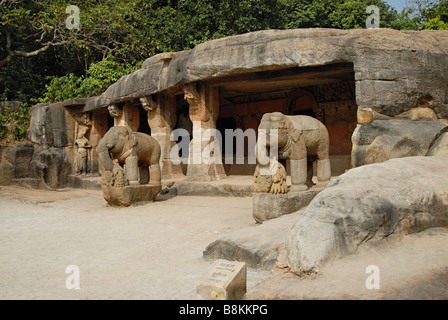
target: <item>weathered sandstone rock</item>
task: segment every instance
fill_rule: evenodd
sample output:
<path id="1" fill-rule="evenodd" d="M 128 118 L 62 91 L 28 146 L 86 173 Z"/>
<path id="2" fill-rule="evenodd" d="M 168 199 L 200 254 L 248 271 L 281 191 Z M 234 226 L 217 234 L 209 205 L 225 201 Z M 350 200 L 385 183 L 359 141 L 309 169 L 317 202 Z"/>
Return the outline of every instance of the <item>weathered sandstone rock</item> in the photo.
<path id="1" fill-rule="evenodd" d="M 155 186 L 147 184 L 148 185 L 133 185 L 122 187 L 112 187 L 102 186 L 103 194 L 104 199 L 112 206 L 123 207 L 127 207 L 136 204 L 155 201 L 156 197 L 160 193 L 162 189 L 162 185 Z"/>
<path id="2" fill-rule="evenodd" d="M 434 227 L 448 227 L 448 166 L 446 157 L 408 157 L 410 158 L 395 159 L 379 164 L 368 165 L 353 169 L 332 181 L 326 189 L 317 195 L 308 207 L 303 216 L 295 225 L 290 232 L 278 258 L 279 265 L 287 266 L 297 273 L 316 270 L 335 259 L 346 255 L 355 253 L 358 247 L 377 242 L 393 234 L 400 235 L 415 233 Z"/>
<path id="3" fill-rule="evenodd" d="M 352 165 L 355 167 L 362 165 L 383 162 L 393 158 L 397 158 L 413 156 L 425 156 L 429 149 L 431 143 L 438 133 L 442 129 L 446 126 L 443 122 L 437 120 L 433 121 L 390 120 L 376 120 L 370 123 L 362 125 L 358 125 L 352 137 L 353 146 L 352 155 Z"/>
<path id="4" fill-rule="evenodd" d="M 157 93 L 185 83 L 208 80 L 263 71 L 324 65 L 341 62 L 353 63 L 356 86 L 356 101 L 359 109 L 371 108 L 375 112 L 392 117 L 412 108 L 430 106 L 440 118 L 448 118 L 448 71 L 448 31 L 398 31 L 390 29 L 369 30 L 365 29 L 346 30 L 326 29 L 294 29 L 292 30 L 267 30 L 218 39 L 201 44 L 191 50 L 171 53 L 168 58 L 163 54 L 156 55 L 146 60 L 139 70 L 122 78 L 110 87 L 99 97 L 88 101 L 85 111 L 91 110 L 119 101 Z"/>
<path id="5" fill-rule="evenodd" d="M 295 212 L 308 205 L 316 195 L 324 189 L 324 187 L 318 186 L 314 186 L 306 191 L 296 192 L 289 192 L 285 194 L 279 194 L 263 193 L 257 192 L 253 193 L 253 214 L 254 220 L 258 223 L 262 223 L 265 221 L 277 218 L 281 216 Z"/>

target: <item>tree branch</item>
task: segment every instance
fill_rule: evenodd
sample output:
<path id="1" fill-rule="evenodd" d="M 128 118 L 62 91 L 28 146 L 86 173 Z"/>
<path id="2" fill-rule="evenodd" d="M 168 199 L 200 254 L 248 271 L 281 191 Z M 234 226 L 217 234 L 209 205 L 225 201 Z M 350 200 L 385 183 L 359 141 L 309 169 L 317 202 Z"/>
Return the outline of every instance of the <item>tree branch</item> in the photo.
<path id="1" fill-rule="evenodd" d="M 5 59 L 1 60 L 0 61 L 0 68 L 1 68 L 9 62 L 11 61 L 14 55 L 13 51 L 11 49 L 12 44 L 11 40 L 11 36 L 9 32 L 7 30 L 6 32 L 6 48 L 7 56 Z"/>
<path id="2" fill-rule="evenodd" d="M 56 42 L 49 42 L 42 44 L 42 47 L 33 51 L 30 51 L 12 50 L 12 45 L 11 36 L 10 32 L 6 30 L 6 47 L 7 57 L 0 61 L 0 68 L 4 67 L 8 63 L 16 56 L 21 57 L 30 57 L 35 56 L 39 54 L 48 50 L 49 48 L 64 45 L 71 42 L 68 40 Z M 44 37 L 42 35 L 41 39 Z"/>

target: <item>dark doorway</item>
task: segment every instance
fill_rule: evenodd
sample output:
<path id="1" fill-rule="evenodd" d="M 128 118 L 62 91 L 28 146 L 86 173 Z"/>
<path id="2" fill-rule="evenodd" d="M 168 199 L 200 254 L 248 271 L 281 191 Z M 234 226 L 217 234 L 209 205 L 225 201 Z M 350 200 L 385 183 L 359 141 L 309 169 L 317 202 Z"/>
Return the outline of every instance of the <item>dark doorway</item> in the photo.
<path id="1" fill-rule="evenodd" d="M 148 115 L 146 111 L 143 108 L 139 107 L 139 127 L 138 132 L 144 133 L 150 135 L 151 135 L 151 130 L 148 123 Z"/>
<path id="2" fill-rule="evenodd" d="M 310 116 L 316 118 L 316 114 L 313 109 L 303 109 L 301 110 L 297 110 L 293 111 L 293 115 L 303 115 Z"/>
<path id="3" fill-rule="evenodd" d="M 226 150 L 226 137 L 225 133 L 226 129 L 228 129 L 233 131 L 238 127 L 234 118 L 221 118 L 217 120 L 217 129 L 221 134 L 222 139 L 221 144 L 221 152 L 223 156 L 227 155 L 235 155 L 236 153 L 236 139 L 234 139 L 233 144 L 233 150 Z"/>

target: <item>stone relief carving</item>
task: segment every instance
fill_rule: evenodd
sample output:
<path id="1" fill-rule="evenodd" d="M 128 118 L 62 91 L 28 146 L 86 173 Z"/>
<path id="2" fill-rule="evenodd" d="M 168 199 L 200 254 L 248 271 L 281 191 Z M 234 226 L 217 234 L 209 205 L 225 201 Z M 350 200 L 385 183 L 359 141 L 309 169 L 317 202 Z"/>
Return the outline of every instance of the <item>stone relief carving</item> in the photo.
<path id="1" fill-rule="evenodd" d="M 78 130 L 78 134 L 74 144 L 76 152 L 76 159 L 75 164 L 76 176 L 81 174 L 85 175 L 89 172 L 88 163 L 88 154 L 89 154 L 88 150 L 92 148 L 92 146 L 89 141 L 85 136 L 90 127 L 84 126 L 79 126 Z"/>
<path id="2" fill-rule="evenodd" d="M 114 164 L 112 172 L 113 172 L 114 182 L 114 186 L 117 187 L 124 187 L 130 184 L 126 176 L 125 170 L 120 166 L 118 159 L 114 159 L 113 162 Z"/>
<path id="3" fill-rule="evenodd" d="M 118 159 L 114 159 L 113 162 L 113 169 L 111 170 L 105 170 L 102 175 L 102 185 L 108 187 L 119 187 L 119 188 L 128 186 L 129 182 L 126 176 L 126 173 L 123 167 L 120 166 Z"/>
<path id="4" fill-rule="evenodd" d="M 145 111 L 149 112 L 154 111 L 156 110 L 158 106 L 156 102 L 154 101 L 152 96 L 146 96 L 140 98 L 140 101 Z"/>
<path id="5" fill-rule="evenodd" d="M 118 118 L 122 116 L 123 110 L 120 109 L 117 105 L 113 104 L 108 106 L 108 110 L 111 117 Z"/>
<path id="6" fill-rule="evenodd" d="M 254 175 L 254 192 L 259 192 L 277 194 L 283 194 L 287 193 L 288 189 L 286 180 L 287 176 L 286 170 L 283 165 L 275 159 L 271 159 L 269 171 L 264 174 L 261 174 L 260 166 L 257 166 Z"/>
<path id="7" fill-rule="evenodd" d="M 183 88 L 185 100 L 189 103 L 189 111 L 191 120 L 194 121 L 208 122 L 210 119 L 210 111 L 206 104 L 203 100 L 203 97 L 199 91 L 198 91 L 195 83 L 185 84 Z"/>

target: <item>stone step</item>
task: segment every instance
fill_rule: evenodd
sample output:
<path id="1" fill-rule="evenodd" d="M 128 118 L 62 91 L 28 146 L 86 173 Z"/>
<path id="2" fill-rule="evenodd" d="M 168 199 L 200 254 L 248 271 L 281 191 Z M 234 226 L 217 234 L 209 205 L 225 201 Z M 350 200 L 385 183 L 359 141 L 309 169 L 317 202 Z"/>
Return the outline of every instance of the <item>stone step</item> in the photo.
<path id="1" fill-rule="evenodd" d="M 81 176 L 69 175 L 67 178 L 67 187 L 74 188 L 93 190 L 102 190 L 101 179 L 101 177 L 97 176 L 96 177 L 92 176 Z"/>

